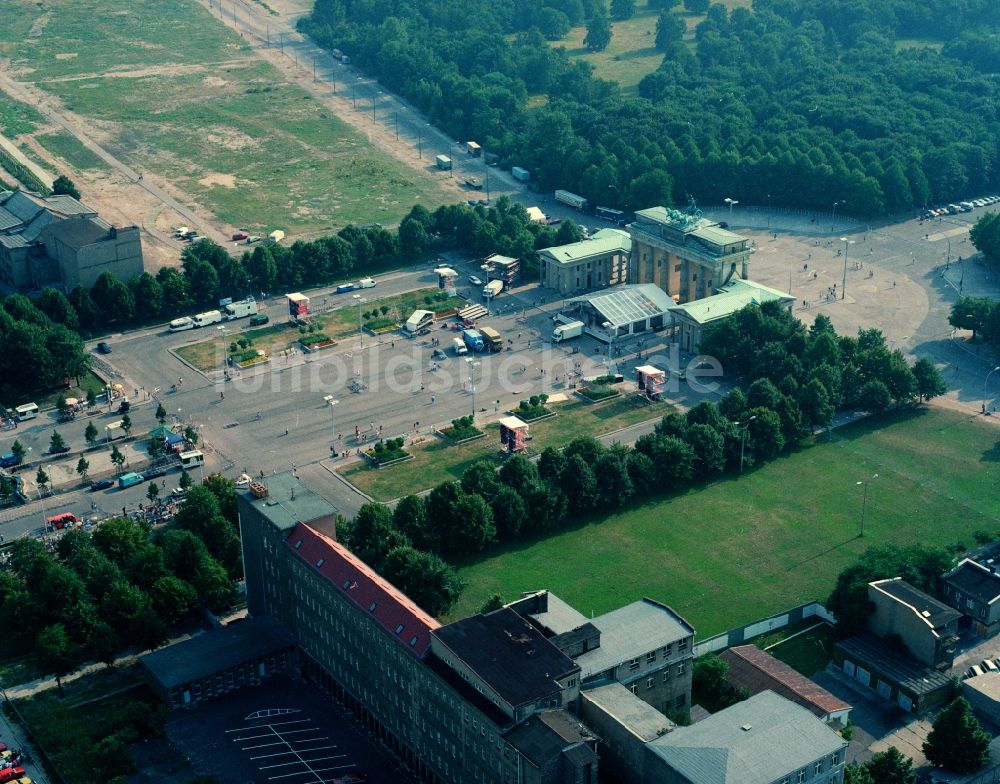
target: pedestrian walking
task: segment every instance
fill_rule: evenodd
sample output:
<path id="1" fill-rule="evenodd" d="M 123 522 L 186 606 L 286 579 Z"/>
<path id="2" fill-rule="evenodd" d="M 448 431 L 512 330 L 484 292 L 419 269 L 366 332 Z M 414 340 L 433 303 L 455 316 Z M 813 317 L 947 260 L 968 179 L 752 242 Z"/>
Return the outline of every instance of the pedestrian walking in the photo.
<path id="1" fill-rule="evenodd" d="M 431 397 L 431 404 L 433 405 L 436 401 L 436 397 L 437 396 L 433 395 Z"/>

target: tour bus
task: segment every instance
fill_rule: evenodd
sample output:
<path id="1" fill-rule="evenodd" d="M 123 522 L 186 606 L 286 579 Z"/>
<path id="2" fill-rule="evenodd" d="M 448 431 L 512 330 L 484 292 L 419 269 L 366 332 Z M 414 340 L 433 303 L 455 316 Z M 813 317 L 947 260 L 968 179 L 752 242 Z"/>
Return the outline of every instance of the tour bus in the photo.
<path id="1" fill-rule="evenodd" d="M 182 468 L 186 470 L 196 467 L 203 466 L 204 462 L 204 457 L 202 452 L 197 450 L 191 450 L 193 451 L 182 452 L 179 456 Z"/>
<path id="2" fill-rule="evenodd" d="M 20 421 L 30 420 L 36 418 L 39 410 L 37 404 L 33 403 L 28 403 L 16 407 L 15 410 L 17 418 Z"/>

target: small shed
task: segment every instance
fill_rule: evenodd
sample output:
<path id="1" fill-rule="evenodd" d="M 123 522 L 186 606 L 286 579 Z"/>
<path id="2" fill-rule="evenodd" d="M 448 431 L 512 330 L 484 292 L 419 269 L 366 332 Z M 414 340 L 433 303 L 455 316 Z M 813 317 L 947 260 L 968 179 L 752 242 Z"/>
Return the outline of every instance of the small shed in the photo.
<path id="1" fill-rule="evenodd" d="M 662 394 L 666 380 L 666 372 L 650 365 L 635 367 L 636 379 L 639 391 L 652 400 L 658 400 Z"/>
<path id="2" fill-rule="evenodd" d="M 302 318 L 309 315 L 309 298 L 301 293 L 287 293 L 286 297 L 289 307 L 289 314 L 294 318 Z"/>
<path id="3" fill-rule="evenodd" d="M 511 454 L 521 451 L 526 448 L 526 444 L 528 437 L 529 425 L 514 415 L 499 419 L 500 431 L 500 439 L 501 447 Z"/>

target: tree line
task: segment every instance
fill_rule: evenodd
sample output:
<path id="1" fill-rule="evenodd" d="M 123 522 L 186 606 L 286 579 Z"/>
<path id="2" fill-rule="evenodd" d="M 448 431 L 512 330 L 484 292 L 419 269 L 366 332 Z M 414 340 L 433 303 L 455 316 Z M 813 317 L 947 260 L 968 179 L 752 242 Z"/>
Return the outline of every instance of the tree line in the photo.
<path id="1" fill-rule="evenodd" d="M 522 259 L 524 271 L 529 277 L 537 271 L 538 249 L 581 240 L 582 230 L 570 220 L 555 228 L 530 221 L 525 208 L 502 195 L 492 206 L 444 205 L 431 212 L 421 205 L 415 205 L 394 231 L 377 225 L 363 227 L 347 226 L 335 235 L 308 242 L 299 240 L 288 246 L 264 242 L 234 258 L 225 248 L 203 238 L 183 250 L 180 268 L 162 267 L 155 276 L 145 272 L 126 283 L 105 270 L 89 290 L 79 285 L 66 296 L 54 289 L 45 289 L 35 304 L 55 322 L 73 330 L 91 332 L 107 325 L 149 321 L 156 318 L 174 318 L 202 308 L 215 308 L 222 297 L 240 298 L 276 290 L 292 291 L 342 280 L 350 273 L 363 274 L 390 263 L 412 263 L 435 251 L 457 249 L 483 255 L 498 253 Z"/>
<path id="2" fill-rule="evenodd" d="M 311 15 L 300 20 L 300 29 L 322 46 L 341 49 L 380 82 L 412 103 L 454 139 L 474 139 L 509 164 L 527 167 L 541 188 L 567 188 L 596 202 L 629 210 L 685 202 L 688 194 L 711 203 L 730 196 L 747 203 L 830 209 L 834 201 L 843 202 L 842 212 L 862 216 L 891 213 L 987 190 L 997 185 L 995 64 L 1000 11 L 992 0 L 898 0 L 843 3 L 808 0 L 759 0 L 751 10 L 684 2 L 689 13 L 700 13 L 693 41 L 686 40 L 674 3 L 650 0 L 649 7 L 660 12 L 656 41 L 665 54 L 659 69 L 643 78 L 635 96 L 594 75 L 592 66 L 551 43 L 573 27 L 603 19 L 603 40 L 587 42 L 596 49 L 606 45 L 615 30 L 604 0 L 546 0 L 540 3 L 435 0 L 371 3 L 360 0 L 317 0 Z M 630 15 L 630 2 L 614 0 L 611 11 L 618 19 Z"/>
<path id="3" fill-rule="evenodd" d="M 52 554 L 36 539 L 19 539 L 10 549 L 8 568 L 0 573 L 0 607 L 10 622 L 2 645 L 10 655 L 30 650 L 40 670 L 59 679 L 88 660 L 111 664 L 123 648 L 151 649 L 165 642 L 172 627 L 190 612 L 202 608 L 218 612 L 231 606 L 233 582 L 242 577 L 241 553 L 235 526 L 235 496 L 232 482 L 214 475 L 202 486 L 191 488 L 177 513 L 174 527 L 153 535 L 147 523 L 124 517 L 107 519 L 92 533 L 73 529 L 62 536 Z"/>
<path id="4" fill-rule="evenodd" d="M 717 348 L 726 339 L 735 341 L 723 360 L 731 372 L 745 371 L 758 377 L 745 392 L 735 387 L 716 404 L 703 400 L 683 414 L 671 411 L 631 448 L 618 444 L 607 447 L 592 437 L 574 439 L 562 451 L 548 446 L 535 462 L 522 455 L 508 456 L 498 468 L 493 460 L 478 461 L 466 469 L 460 481 L 440 484 L 425 497 L 407 496 L 393 510 L 371 503 L 341 529 L 342 542 L 392 582 L 401 577 L 400 564 L 432 563 L 427 581 L 415 567 L 401 576 L 405 584 L 395 583 L 430 613 L 442 614 L 456 602 L 463 585 L 445 561 L 482 551 L 493 544 L 545 536 L 596 512 L 606 513 L 653 494 L 675 491 L 771 460 L 798 445 L 817 426 L 830 426 L 835 412 L 844 407 L 878 413 L 890 407 L 932 397 L 945 391 L 939 372 L 923 359 L 911 369 L 898 351 L 890 351 L 878 330 L 862 330 L 857 339 L 838 336 L 829 321 L 820 316 L 809 330 L 776 303 L 750 306 L 708 332 L 704 343 Z"/>

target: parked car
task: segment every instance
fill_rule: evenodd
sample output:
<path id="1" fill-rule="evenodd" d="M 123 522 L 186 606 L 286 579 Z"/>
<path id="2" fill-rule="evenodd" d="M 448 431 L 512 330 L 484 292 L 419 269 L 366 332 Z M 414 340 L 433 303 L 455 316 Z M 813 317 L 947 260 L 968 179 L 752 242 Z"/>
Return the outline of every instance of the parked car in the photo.
<path id="1" fill-rule="evenodd" d="M 250 326 L 258 326 L 266 324 L 269 322 L 269 316 L 266 314 L 257 314 L 252 316 L 251 316 L 248 322 Z"/>
<path id="2" fill-rule="evenodd" d="M 26 772 L 25 768 L 18 766 L 0 772 L 0 784 L 7 784 L 25 776 Z"/>
<path id="3" fill-rule="evenodd" d="M 251 481 L 251 477 L 247 473 L 243 473 L 234 481 L 235 487 L 239 488 L 244 487 L 248 487 Z"/>
<path id="4" fill-rule="evenodd" d="M 245 240 L 249 237 L 248 232 L 240 231 L 233 234 L 231 238 L 234 241 L 238 241 Z"/>
<path id="5" fill-rule="evenodd" d="M 170 496 L 174 498 L 182 498 L 186 492 L 183 488 L 178 487 L 171 490 Z"/>
<path id="6" fill-rule="evenodd" d="M 167 472 L 166 468 L 160 467 L 148 469 L 142 472 L 143 479 L 148 480 L 165 476 Z"/>
<path id="7" fill-rule="evenodd" d="M 64 453 L 70 451 L 71 448 L 68 444 L 64 443 L 58 446 L 50 445 L 49 453 L 52 454 Z"/>
<path id="8" fill-rule="evenodd" d="M 91 492 L 95 492 L 107 489 L 113 487 L 115 483 L 113 479 L 103 479 L 92 483 L 89 489 Z"/>
<path id="9" fill-rule="evenodd" d="M 105 355 L 112 353 L 112 349 L 110 345 L 106 342 L 102 341 L 97 344 L 96 348 L 98 353 Z"/>
<path id="10" fill-rule="evenodd" d="M 446 360 L 447 356 L 443 350 L 439 349 L 435 349 L 432 353 L 433 359 L 438 360 Z"/>
<path id="11" fill-rule="evenodd" d="M 471 284 L 474 285 L 479 286 L 483 285 L 483 281 L 475 275 L 470 275 L 468 279 Z"/>

